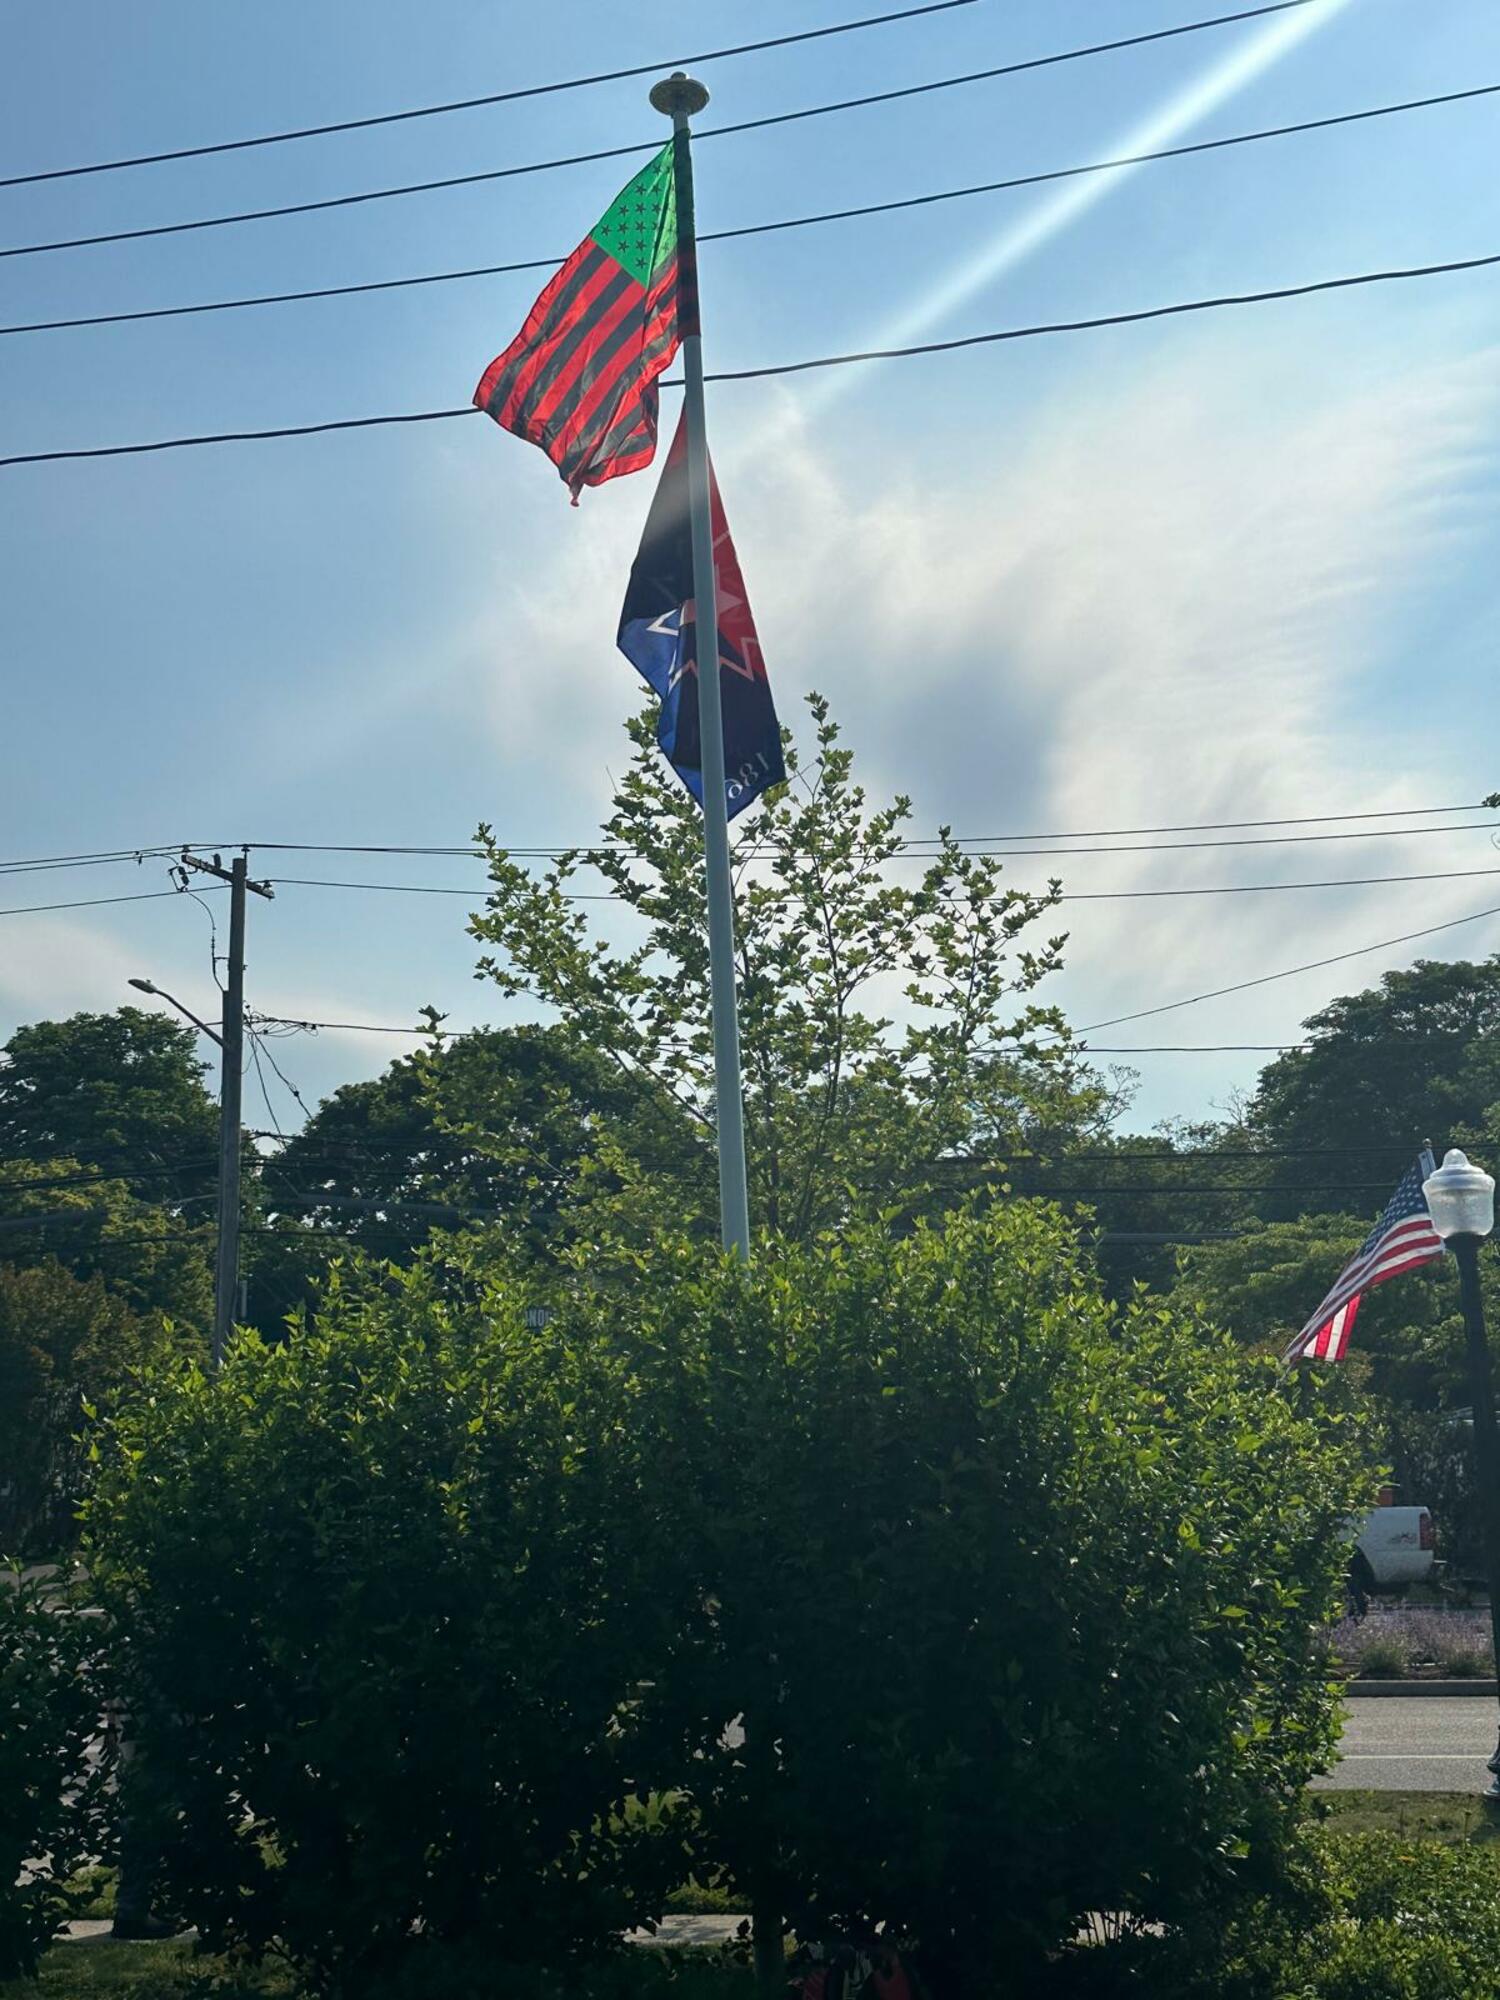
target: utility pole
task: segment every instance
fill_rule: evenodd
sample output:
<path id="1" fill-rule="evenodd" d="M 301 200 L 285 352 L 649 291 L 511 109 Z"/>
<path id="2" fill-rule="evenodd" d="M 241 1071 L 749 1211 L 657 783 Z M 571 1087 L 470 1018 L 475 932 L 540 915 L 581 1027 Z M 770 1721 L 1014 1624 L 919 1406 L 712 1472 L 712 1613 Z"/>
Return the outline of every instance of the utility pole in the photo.
<path id="1" fill-rule="evenodd" d="M 247 890 L 272 900 L 271 885 L 247 880 L 247 856 L 242 851 L 225 870 L 217 853 L 211 863 L 184 853 L 183 865 L 228 883 L 231 895 L 229 940 L 222 1008 L 219 1183 L 213 1331 L 211 1349 L 213 1370 L 219 1369 L 232 1328 L 239 1290 L 241 1116 L 244 1022 L 244 951 Z"/>

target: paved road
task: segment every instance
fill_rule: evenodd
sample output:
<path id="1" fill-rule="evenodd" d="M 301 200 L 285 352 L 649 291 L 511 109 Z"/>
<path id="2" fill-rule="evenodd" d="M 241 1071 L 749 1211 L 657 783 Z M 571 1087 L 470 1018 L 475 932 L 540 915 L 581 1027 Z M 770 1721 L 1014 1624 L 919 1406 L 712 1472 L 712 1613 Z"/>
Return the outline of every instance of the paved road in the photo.
<path id="1" fill-rule="evenodd" d="M 1497 1706 L 1494 1698 L 1462 1695 L 1351 1699 L 1338 1766 L 1325 1778 L 1316 1782 L 1320 1788 L 1392 1790 L 1473 1791 L 1485 1789 L 1491 1777 L 1484 1765 L 1497 1746 Z"/>

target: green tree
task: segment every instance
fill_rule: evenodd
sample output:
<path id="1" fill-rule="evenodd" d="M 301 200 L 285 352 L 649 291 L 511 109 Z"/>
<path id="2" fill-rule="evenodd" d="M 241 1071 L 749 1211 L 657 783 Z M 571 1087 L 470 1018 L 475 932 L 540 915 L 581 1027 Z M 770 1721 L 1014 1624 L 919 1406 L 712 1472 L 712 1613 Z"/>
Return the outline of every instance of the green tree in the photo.
<path id="1" fill-rule="evenodd" d="M 143 1201 L 129 1184 L 73 1157 L 0 1162 L 0 1263 L 24 1266 L 55 1259 L 80 1279 L 96 1277 L 134 1313 L 171 1321 L 186 1332 L 205 1331 L 211 1322 L 213 1226 L 211 1216 L 213 1195 L 183 1196 L 174 1208 Z"/>
<path id="2" fill-rule="evenodd" d="M 74 1515 L 87 1487 L 87 1431 L 93 1412 L 132 1382 L 165 1341 L 162 1323 L 134 1313 L 96 1277 L 80 1280 L 51 1258 L 29 1268 L 0 1267 L 0 1548 L 9 1554 L 33 1557 L 53 1554 L 72 1544 Z"/>
<path id="3" fill-rule="evenodd" d="M 1104 1130 L 1081 1134 L 1050 1155 L 1016 1159 L 1010 1174 L 1020 1191 L 1047 1196 L 1074 1214 L 1090 1242 L 1108 1294 L 1125 1300 L 1139 1284 L 1163 1292 L 1173 1283 L 1178 1245 L 1186 1238 L 1232 1234 L 1251 1216 L 1255 1164 L 1233 1156 L 1233 1140 L 1224 1127 L 1181 1121 L 1147 1134 Z M 1232 1156 L 1220 1154 L 1227 1137 Z M 1124 1110 L 1123 1089 L 1115 1101 Z"/>
<path id="4" fill-rule="evenodd" d="M 351 1241 L 377 1256 L 407 1259 L 438 1227 L 452 1228 L 464 1219 L 503 1220 L 538 1254 L 555 1233 L 573 1182 L 592 1155 L 600 1122 L 624 1127 L 642 1114 L 643 1086 L 561 1027 L 520 1026 L 479 1030 L 438 1040 L 432 1048 L 397 1060 L 378 1078 L 342 1086 L 323 1102 L 264 1174 L 269 1203 Z M 675 1132 L 679 1145 L 691 1140 L 679 1123 Z"/>
<path id="5" fill-rule="evenodd" d="M 15 1569 L 0 1569 L 0 1981 L 35 1972 L 40 1955 L 63 1921 L 77 1912 L 82 1896 L 75 1882 L 84 1867 L 110 1858 L 115 1833 L 109 1787 L 110 1761 L 96 1752 L 105 1696 L 100 1623 L 66 1581 L 25 1579 Z"/>
<path id="6" fill-rule="evenodd" d="M 881 1213 L 902 1227 L 951 1198 L 952 1164 L 1072 1133 L 1098 1119 L 1107 1094 L 1069 1046 L 1061 1015 L 1030 997 L 1060 961 L 1063 935 L 1028 943 L 1026 935 L 1057 903 L 1057 883 L 1043 896 L 1004 886 L 999 859 L 963 853 L 946 830 L 926 853 L 908 846 L 909 800 L 870 808 L 823 700 L 811 698 L 816 754 L 804 765 L 788 742 L 789 785 L 762 804 L 735 848 L 737 963 L 753 1220 L 761 1230 L 805 1240 L 855 1215 Z M 650 1113 L 672 1134 L 684 1115 L 707 1140 L 713 1129 L 713 1082 L 699 810 L 661 763 L 649 714 L 630 725 L 635 750 L 599 848 L 567 855 L 538 880 L 482 827 L 493 891 L 470 928 L 488 949 L 479 967 L 509 996 L 529 995 L 648 1089 L 629 1134 L 612 1128 L 612 1177 L 585 1228 L 620 1226 L 619 1176 L 650 1172 L 637 1207 L 708 1232 L 715 1209 L 714 1163 L 707 1143 L 666 1163 L 640 1161 Z M 598 936 L 573 885 L 589 866 L 635 923 L 636 942 L 618 945 Z"/>
<path id="7" fill-rule="evenodd" d="M 1441 1553 L 1456 1575 L 1480 1573 L 1480 1522 L 1475 1503 L 1467 1409 L 1469 1391 L 1458 1289 L 1451 1261 L 1445 1258 L 1364 1293 L 1350 1347 L 1339 1370 L 1370 1396 L 1379 1453 L 1392 1468 L 1401 1500 L 1429 1505 L 1434 1515 Z M 1234 1239 L 1180 1252 L 1176 1296 L 1211 1314 L 1247 1345 L 1278 1355 L 1309 1317 L 1361 1242 L 1365 1222 L 1334 1213 L 1247 1227 Z M 1500 1266 L 1488 1256 L 1481 1261 L 1481 1278 L 1491 1325 L 1500 1323 Z"/>
<path id="8" fill-rule="evenodd" d="M 1366 1224 L 1342 1215 L 1324 1215 L 1249 1227 L 1234 1240 L 1187 1249 L 1180 1256 L 1178 1284 L 1245 1342 L 1280 1352 L 1302 1327 L 1360 1245 Z M 1458 1288 L 1451 1260 L 1441 1259 L 1364 1292 L 1346 1365 L 1383 1400 L 1413 1410 L 1437 1410 L 1467 1401 L 1467 1379 Z M 1500 1307 L 1500 1271 L 1493 1258 L 1482 1259 L 1482 1281 L 1490 1313 Z"/>
<path id="9" fill-rule="evenodd" d="M 1500 953 L 1482 962 L 1419 962 L 1412 969 L 1385 974 L 1378 987 L 1341 997 L 1306 1022 L 1309 1046 L 1283 1054 L 1264 1069 L 1248 1110 L 1248 1126 L 1262 1144 L 1300 1153 L 1268 1163 L 1266 1180 L 1273 1190 L 1261 1207 L 1269 1220 L 1328 1211 L 1368 1214 L 1381 1207 L 1380 1190 L 1393 1184 L 1427 1137 L 1440 1149 L 1460 1134 L 1482 1150 L 1500 1140 Z"/>
<path id="10" fill-rule="evenodd" d="M 202 1082 L 205 1071 L 194 1030 L 156 1014 L 125 1005 L 111 1014 L 79 1014 L 62 1021 L 43 1021 L 15 1030 L 0 1061 L 0 1160 L 68 1159 L 118 1178 L 135 1180 L 147 1199 L 163 1202 L 212 1191 L 217 1157 L 219 1116 Z"/>

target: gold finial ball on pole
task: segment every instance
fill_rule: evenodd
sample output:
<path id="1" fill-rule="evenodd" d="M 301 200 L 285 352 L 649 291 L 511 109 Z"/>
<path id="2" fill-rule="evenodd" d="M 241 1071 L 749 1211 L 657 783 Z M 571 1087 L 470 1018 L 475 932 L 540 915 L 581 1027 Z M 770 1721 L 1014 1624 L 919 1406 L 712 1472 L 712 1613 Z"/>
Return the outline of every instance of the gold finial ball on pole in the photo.
<path id="1" fill-rule="evenodd" d="M 651 105 L 664 115 L 675 119 L 680 116 L 686 118 L 695 115 L 709 103 L 709 91 L 705 85 L 679 70 L 669 77 L 658 82 L 651 88 L 649 95 Z"/>

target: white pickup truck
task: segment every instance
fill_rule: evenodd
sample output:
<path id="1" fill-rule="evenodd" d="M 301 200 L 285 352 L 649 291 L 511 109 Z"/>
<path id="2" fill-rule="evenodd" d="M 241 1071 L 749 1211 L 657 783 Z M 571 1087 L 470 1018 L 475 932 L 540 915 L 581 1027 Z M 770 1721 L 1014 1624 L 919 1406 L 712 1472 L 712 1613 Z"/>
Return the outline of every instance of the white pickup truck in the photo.
<path id="1" fill-rule="evenodd" d="M 1361 1581 L 1366 1593 L 1399 1591 L 1431 1576 L 1435 1560 L 1435 1540 L 1431 1514 L 1426 1506 L 1384 1504 L 1373 1509 L 1353 1539 L 1356 1553 L 1351 1560 L 1357 1572 L 1363 1562 Z"/>

